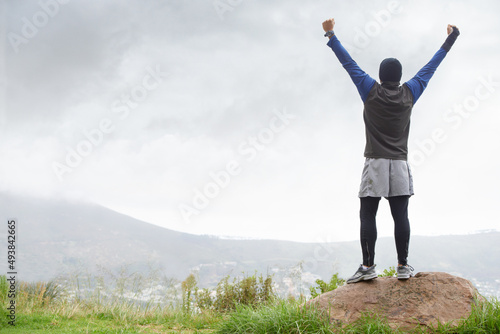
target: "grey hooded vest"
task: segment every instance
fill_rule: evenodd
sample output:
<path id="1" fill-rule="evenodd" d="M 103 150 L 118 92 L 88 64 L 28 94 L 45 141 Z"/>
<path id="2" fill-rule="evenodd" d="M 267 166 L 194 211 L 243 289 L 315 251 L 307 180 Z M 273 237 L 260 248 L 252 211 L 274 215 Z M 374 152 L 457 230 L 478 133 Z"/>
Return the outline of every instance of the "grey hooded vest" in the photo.
<path id="1" fill-rule="evenodd" d="M 366 143 L 364 155 L 367 158 L 381 158 L 399 160 L 407 160 L 408 150 L 408 140 L 409 134 L 411 113 L 413 105 L 413 96 L 409 88 L 404 83 L 401 87 L 398 82 L 383 82 L 382 85 L 376 82 L 370 91 L 364 105 L 364 117 L 366 136 Z"/>

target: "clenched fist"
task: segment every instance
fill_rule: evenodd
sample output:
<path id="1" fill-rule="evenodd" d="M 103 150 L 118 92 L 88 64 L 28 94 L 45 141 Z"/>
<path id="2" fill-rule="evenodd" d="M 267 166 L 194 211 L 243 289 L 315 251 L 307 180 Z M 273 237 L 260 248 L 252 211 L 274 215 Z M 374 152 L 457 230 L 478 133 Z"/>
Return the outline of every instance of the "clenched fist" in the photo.
<path id="1" fill-rule="evenodd" d="M 458 28 L 454 25 L 448 24 L 447 28 L 447 32 L 449 36 L 453 31 L 453 28 L 457 28 L 458 31 Z"/>
<path id="2" fill-rule="evenodd" d="M 323 28 L 325 32 L 333 30 L 335 23 L 334 19 L 332 18 L 330 18 L 322 23 L 323 27 Z"/>

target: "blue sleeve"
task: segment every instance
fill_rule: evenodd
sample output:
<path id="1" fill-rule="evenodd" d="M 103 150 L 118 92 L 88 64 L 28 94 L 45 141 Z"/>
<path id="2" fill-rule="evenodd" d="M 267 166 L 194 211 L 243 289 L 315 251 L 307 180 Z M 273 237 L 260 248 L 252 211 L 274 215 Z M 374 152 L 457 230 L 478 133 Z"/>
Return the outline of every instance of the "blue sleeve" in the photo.
<path id="1" fill-rule="evenodd" d="M 414 99 L 412 104 L 415 104 L 427 86 L 430 79 L 431 79 L 437 68 L 445 57 L 447 53 L 445 49 L 440 48 L 428 63 L 411 79 L 405 83 L 410 90 L 412 94 Z"/>
<path id="2" fill-rule="evenodd" d="M 365 102 L 367 98 L 368 94 L 376 81 L 362 70 L 357 64 L 351 57 L 347 51 L 342 45 L 336 36 L 334 35 L 327 44 L 333 51 L 339 60 L 342 65 L 346 70 L 355 84 L 363 102 Z"/>

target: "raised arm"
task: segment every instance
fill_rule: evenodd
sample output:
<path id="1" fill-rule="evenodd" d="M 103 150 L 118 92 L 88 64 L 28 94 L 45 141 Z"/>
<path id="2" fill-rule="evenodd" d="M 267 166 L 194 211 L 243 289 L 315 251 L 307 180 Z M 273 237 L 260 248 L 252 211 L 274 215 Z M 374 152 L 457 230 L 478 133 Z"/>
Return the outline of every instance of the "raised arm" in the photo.
<path id="1" fill-rule="evenodd" d="M 411 79 L 405 83 L 411 91 L 414 98 L 413 103 L 415 104 L 427 86 L 430 79 L 431 79 L 437 68 L 450 50 L 460 33 L 458 28 L 453 25 L 448 25 L 447 30 L 448 36 L 445 42 L 428 63 Z"/>
<path id="2" fill-rule="evenodd" d="M 342 45 L 333 31 L 335 23 L 334 18 L 323 21 L 323 28 L 325 32 L 325 36 L 329 38 L 329 40 L 327 44 L 333 51 L 342 65 L 346 70 L 355 84 L 363 102 L 365 102 L 369 92 L 375 83 L 376 81 L 362 70 L 352 58 L 347 51 Z"/>

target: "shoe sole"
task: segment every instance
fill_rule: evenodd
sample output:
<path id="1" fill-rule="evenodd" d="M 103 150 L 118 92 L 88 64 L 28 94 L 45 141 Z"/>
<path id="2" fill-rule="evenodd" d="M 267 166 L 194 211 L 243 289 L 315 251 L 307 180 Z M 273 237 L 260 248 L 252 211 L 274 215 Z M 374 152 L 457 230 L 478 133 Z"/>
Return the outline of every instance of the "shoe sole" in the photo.
<path id="1" fill-rule="evenodd" d="M 397 279 L 402 280 L 406 280 L 414 276 L 415 275 L 410 274 L 409 275 L 405 275 L 399 276 L 398 274 Z"/>
<path id="2" fill-rule="evenodd" d="M 358 279 L 354 281 L 348 281 L 347 284 L 356 283 L 362 281 L 366 281 L 374 279 L 378 277 L 377 274 L 373 274 L 372 276 L 362 276 Z"/>

